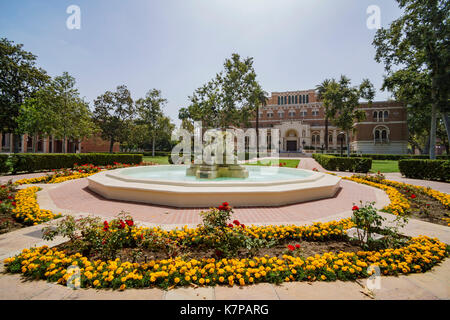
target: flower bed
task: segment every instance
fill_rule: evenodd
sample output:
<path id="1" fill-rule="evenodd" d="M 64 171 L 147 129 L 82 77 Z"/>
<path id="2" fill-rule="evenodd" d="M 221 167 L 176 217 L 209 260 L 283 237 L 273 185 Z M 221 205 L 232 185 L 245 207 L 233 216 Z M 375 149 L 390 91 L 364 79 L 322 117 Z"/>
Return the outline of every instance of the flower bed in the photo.
<path id="1" fill-rule="evenodd" d="M 36 184 L 40 183 L 49 184 L 59 183 L 70 180 L 84 178 L 90 176 L 103 170 L 110 170 L 135 166 L 150 165 L 154 165 L 154 163 L 141 163 L 137 165 L 124 164 L 115 162 L 113 165 L 109 165 L 101 167 L 90 164 L 78 165 L 76 163 L 74 169 L 70 169 L 52 170 L 52 173 L 47 175 L 35 178 L 24 179 L 18 180 L 14 183 L 17 185 L 30 184 Z"/>
<path id="2" fill-rule="evenodd" d="M 387 180 L 381 175 L 377 175 L 373 176 L 369 175 L 354 175 L 351 177 L 342 177 L 345 179 L 372 186 L 385 190 L 392 202 L 383 209 L 388 212 L 398 215 L 408 215 L 426 221 L 450 226 L 450 195 L 426 187 L 413 185 L 395 181 Z"/>
<path id="3" fill-rule="evenodd" d="M 349 243 L 349 239 L 345 231 L 355 225 L 351 219 L 314 224 L 310 226 L 245 226 L 235 220 L 230 224 L 228 220 L 231 209 L 228 204 L 203 213 L 203 225 L 192 229 L 186 227 L 168 231 L 157 228 L 147 228 L 136 226 L 130 216 L 120 217 L 109 222 L 93 218 L 78 220 L 68 218 L 55 229 L 45 231 L 44 237 L 48 239 L 63 233 L 72 240 L 57 248 L 42 247 L 23 250 L 21 254 L 5 260 L 5 271 L 12 273 L 20 273 L 29 278 L 43 279 L 65 285 L 69 282 L 82 287 L 123 289 L 155 286 L 165 288 L 188 285 L 210 286 L 215 285 L 245 285 L 263 282 L 278 283 L 292 281 L 322 281 L 351 280 L 368 277 L 372 272 L 367 269 L 371 265 L 378 266 L 383 275 L 393 275 L 424 272 L 430 269 L 448 256 L 449 248 L 445 243 L 424 236 L 404 240 L 389 248 L 368 251 L 360 250 L 332 252 L 328 246 L 322 254 L 304 257 L 301 243 L 307 242 L 327 244 L 332 242 Z M 252 247 L 270 247 L 270 241 L 281 243 L 291 242 L 280 255 L 263 255 L 253 254 Z M 183 253 L 181 248 L 196 248 L 206 253 L 208 248 L 213 250 L 213 255 L 193 258 Z M 152 251 L 162 251 L 168 256 L 163 259 L 148 259 L 142 256 L 142 248 Z M 236 251 L 227 250 L 223 242 L 233 246 L 243 247 L 245 243 L 248 256 L 244 258 L 235 257 Z M 79 267 L 79 277 L 72 277 L 73 267 Z M 128 251 L 124 259 L 117 257 L 118 253 Z M 67 230 L 81 230 L 82 238 L 73 232 Z M 211 233 L 210 227 L 214 224 L 215 230 Z"/>
<path id="4" fill-rule="evenodd" d="M 40 190 L 38 187 L 30 187 L 25 189 L 20 190 L 16 193 L 15 200 L 15 206 L 12 212 L 13 217 L 20 222 L 24 223 L 26 225 L 36 225 L 57 218 L 61 217 L 61 214 L 55 214 L 49 210 L 40 209 L 36 197 L 36 192 Z"/>

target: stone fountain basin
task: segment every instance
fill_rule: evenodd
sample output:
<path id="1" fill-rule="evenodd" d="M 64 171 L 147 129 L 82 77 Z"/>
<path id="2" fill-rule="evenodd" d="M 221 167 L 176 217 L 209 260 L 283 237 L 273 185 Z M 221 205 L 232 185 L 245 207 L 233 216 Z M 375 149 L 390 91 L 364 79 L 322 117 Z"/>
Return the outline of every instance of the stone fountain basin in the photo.
<path id="1" fill-rule="evenodd" d="M 339 188 L 341 178 L 332 175 L 301 169 L 245 166 L 252 170 L 259 170 L 271 179 L 267 181 L 251 181 L 251 179 L 209 180 L 176 180 L 164 178 L 164 172 L 170 173 L 170 170 L 185 170 L 187 166 L 165 165 L 157 166 L 135 167 L 101 172 L 88 177 L 88 188 L 94 192 L 108 199 L 146 203 L 177 207 L 191 207 L 204 208 L 216 206 L 227 200 L 232 206 L 246 207 L 251 206 L 278 206 L 333 197 Z M 139 169 L 143 172 L 143 176 L 156 173 L 162 175 L 158 177 L 135 177 Z M 289 179 L 277 179 L 277 175 L 271 177 L 271 172 L 280 172 L 283 176 L 290 175 Z M 306 176 L 296 178 L 300 174 L 304 174 Z"/>

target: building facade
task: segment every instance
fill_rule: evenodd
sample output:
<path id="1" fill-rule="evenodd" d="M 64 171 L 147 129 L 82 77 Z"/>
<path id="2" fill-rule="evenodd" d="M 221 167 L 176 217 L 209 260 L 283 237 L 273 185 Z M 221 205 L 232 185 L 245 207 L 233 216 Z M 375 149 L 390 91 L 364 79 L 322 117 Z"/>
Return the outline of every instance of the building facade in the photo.
<path id="1" fill-rule="evenodd" d="M 19 152 L 24 153 L 32 152 L 41 153 L 64 153 L 63 140 L 52 137 L 37 137 L 37 138 L 33 145 L 33 137 L 25 134 L 20 136 L 19 143 Z M 109 152 L 110 143 L 97 136 L 92 137 L 79 141 L 66 140 L 66 152 L 71 153 L 106 152 Z M 0 133 L 1 148 L 0 152 L 5 153 L 12 153 L 14 150 L 14 135 L 9 133 Z M 115 143 L 113 147 L 113 152 L 120 152 L 120 143 Z"/>
<path id="2" fill-rule="evenodd" d="M 329 121 L 328 132 L 328 137 L 325 137 L 325 121 L 323 104 L 318 100 L 314 89 L 307 90 L 280 92 L 272 92 L 266 106 L 261 107 L 259 113 L 259 128 L 280 129 L 280 152 L 294 152 L 310 150 L 321 150 L 325 145 L 325 139 L 328 139 L 330 151 L 340 152 L 341 146 L 346 147 L 346 134 Z M 408 137 L 406 107 L 401 103 L 393 101 L 381 101 L 370 104 L 362 104 L 358 107 L 366 113 L 366 119 L 356 124 L 354 133 L 350 133 L 350 139 L 352 152 L 361 153 L 371 153 L 402 154 L 407 153 Z M 255 120 L 252 120 L 252 127 L 255 127 Z"/>

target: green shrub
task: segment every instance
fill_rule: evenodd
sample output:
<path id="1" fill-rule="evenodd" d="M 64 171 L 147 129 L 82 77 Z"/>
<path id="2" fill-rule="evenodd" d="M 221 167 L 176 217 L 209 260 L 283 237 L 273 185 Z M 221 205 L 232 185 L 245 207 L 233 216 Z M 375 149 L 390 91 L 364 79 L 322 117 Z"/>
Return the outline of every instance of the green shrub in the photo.
<path id="1" fill-rule="evenodd" d="M 6 154 L 0 154 L 0 173 L 8 173 L 10 170 L 10 168 L 8 160 L 9 156 Z"/>
<path id="2" fill-rule="evenodd" d="M 313 157 L 321 166 L 327 170 L 336 171 L 345 171 L 367 173 L 371 169 L 372 163 L 372 159 L 368 158 L 356 157 L 338 157 L 330 155 L 323 154 L 319 154 L 315 153 Z"/>
<path id="3" fill-rule="evenodd" d="M 399 161 L 399 169 L 402 174 L 403 175 L 408 178 L 422 179 L 443 181 L 450 182 L 450 160 L 425 160 L 407 159 Z"/>
<path id="4" fill-rule="evenodd" d="M 75 164 L 81 165 L 86 164 L 91 164 L 99 166 L 112 165 L 116 162 L 128 164 L 139 164 L 142 160 L 142 154 L 119 154 L 97 153 L 88 153 L 78 154 L 74 153 L 66 154 L 39 154 L 25 153 L 23 154 L 14 154 L 10 156 L 14 174 L 15 173 L 20 172 L 32 172 L 44 170 L 67 168 L 73 168 Z"/>
<path id="5" fill-rule="evenodd" d="M 359 157 L 370 158 L 373 160 L 396 160 L 396 161 L 404 159 L 429 159 L 429 155 L 424 154 L 422 155 L 400 154 L 355 154 L 355 153 L 350 155 L 350 157 Z M 450 160 L 450 156 L 448 155 L 439 155 L 438 154 L 437 159 L 446 160 Z M 326 155 L 332 155 L 336 156 L 339 154 L 326 153 Z M 343 153 L 343 157 L 347 157 L 347 155 Z"/>

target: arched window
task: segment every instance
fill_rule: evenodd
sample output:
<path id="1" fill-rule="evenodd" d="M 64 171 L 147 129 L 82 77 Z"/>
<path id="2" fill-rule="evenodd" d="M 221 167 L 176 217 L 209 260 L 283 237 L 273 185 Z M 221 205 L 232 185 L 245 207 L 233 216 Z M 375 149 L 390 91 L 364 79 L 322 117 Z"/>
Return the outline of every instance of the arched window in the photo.
<path id="1" fill-rule="evenodd" d="M 316 144 L 315 141 L 315 137 L 317 136 L 313 135 L 312 136 L 312 144 Z"/>
<path id="2" fill-rule="evenodd" d="M 285 111 L 281 110 L 279 112 L 278 110 L 278 115 L 280 119 L 284 118 L 284 112 Z"/>
<path id="3" fill-rule="evenodd" d="M 304 130 L 302 130 L 302 137 L 306 137 L 306 131 Z"/>
<path id="4" fill-rule="evenodd" d="M 329 135 L 328 140 L 329 143 L 333 143 L 333 136 L 331 135 Z"/>
<path id="5" fill-rule="evenodd" d="M 387 121 L 388 119 L 388 115 L 389 115 L 388 111 L 384 111 L 384 121 Z"/>
<path id="6" fill-rule="evenodd" d="M 289 117 L 293 118 L 294 116 L 295 118 L 295 110 L 291 110 L 293 109 L 289 110 Z"/>
<path id="7" fill-rule="evenodd" d="M 373 113 L 373 120 L 376 121 L 378 120 L 378 113 L 379 112 L 375 111 Z"/>
<path id="8" fill-rule="evenodd" d="M 373 132 L 374 138 L 374 142 L 377 143 L 388 143 L 389 141 L 389 129 L 385 126 L 379 126 L 375 127 Z"/>

